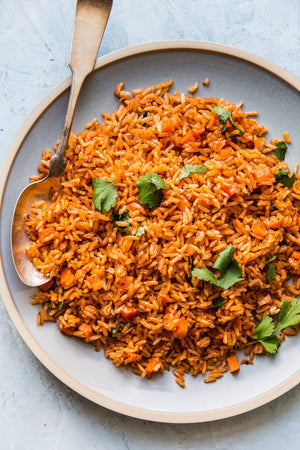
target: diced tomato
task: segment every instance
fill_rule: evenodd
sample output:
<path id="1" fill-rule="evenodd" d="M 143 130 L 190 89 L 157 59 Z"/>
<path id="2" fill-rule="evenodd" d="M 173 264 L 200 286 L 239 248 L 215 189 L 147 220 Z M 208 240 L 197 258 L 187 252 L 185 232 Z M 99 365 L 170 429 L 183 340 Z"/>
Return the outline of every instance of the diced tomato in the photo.
<path id="1" fill-rule="evenodd" d="M 137 310 L 133 307 L 132 307 L 125 305 L 124 305 L 121 311 L 121 313 L 122 317 L 126 320 L 130 320 L 134 318 L 137 314 Z"/>
<path id="2" fill-rule="evenodd" d="M 300 263 L 300 253 L 299 251 L 295 251 L 291 254 L 290 258 L 291 258 L 295 260 L 299 263 Z"/>

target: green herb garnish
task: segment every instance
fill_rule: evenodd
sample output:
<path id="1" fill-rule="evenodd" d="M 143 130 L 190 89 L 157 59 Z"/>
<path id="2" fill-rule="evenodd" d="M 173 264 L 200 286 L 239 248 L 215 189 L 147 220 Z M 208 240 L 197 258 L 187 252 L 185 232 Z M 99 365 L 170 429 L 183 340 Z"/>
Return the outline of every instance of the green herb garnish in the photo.
<path id="1" fill-rule="evenodd" d="M 276 183 L 280 183 L 285 187 L 291 188 L 293 185 L 296 179 L 296 175 L 294 174 L 289 177 L 289 170 L 287 169 L 281 168 L 274 174 L 275 180 L 276 178 Z"/>
<path id="2" fill-rule="evenodd" d="M 266 270 L 267 278 L 269 282 L 270 286 L 275 281 L 276 275 L 276 266 L 273 264 L 270 263 L 275 260 L 278 257 L 275 255 L 273 256 L 271 256 L 268 260 L 261 262 L 264 264 L 266 264 Z"/>
<path id="3" fill-rule="evenodd" d="M 270 285 L 272 285 L 275 280 L 276 276 L 276 266 L 273 264 L 268 264 L 266 267 L 267 278 L 269 282 Z"/>
<path id="4" fill-rule="evenodd" d="M 275 144 L 276 148 L 275 150 L 275 154 L 279 160 L 283 161 L 285 158 L 286 152 L 288 148 L 285 142 L 284 141 L 280 141 Z"/>
<path id="5" fill-rule="evenodd" d="M 64 304 L 64 300 L 62 300 L 62 301 L 58 303 L 57 309 L 60 310 L 61 310 Z"/>
<path id="6" fill-rule="evenodd" d="M 278 318 L 277 327 L 274 321 L 270 316 L 263 316 L 253 330 L 253 337 L 255 340 L 246 345 L 250 345 L 259 342 L 262 344 L 266 351 L 273 354 L 277 352 L 281 342 L 276 335 L 277 333 L 286 328 L 290 327 L 299 323 L 300 321 L 300 303 L 294 298 L 290 300 L 284 300 L 281 304 L 281 309 Z"/>
<path id="7" fill-rule="evenodd" d="M 230 137 L 234 137 L 243 136 L 244 132 L 238 128 L 234 122 L 230 111 L 224 109 L 216 106 L 212 105 L 212 111 L 219 116 L 219 123 L 222 127 L 222 132 L 226 132 L 226 122 L 229 118 L 229 120 L 231 124 L 234 128 L 235 129 L 239 131 L 239 134 L 235 135 L 231 135 Z"/>
<path id="8" fill-rule="evenodd" d="M 121 214 L 119 214 L 119 213 L 115 211 L 112 213 L 112 217 L 113 225 L 122 233 L 126 235 L 130 235 L 129 229 L 130 225 L 131 225 L 129 212 L 126 210 Z"/>
<path id="9" fill-rule="evenodd" d="M 120 329 L 121 325 L 121 323 L 119 323 L 116 327 L 111 330 L 111 334 L 115 335 Z"/>
<path id="10" fill-rule="evenodd" d="M 146 118 L 149 112 L 149 111 L 146 110 L 142 112 L 138 117 L 141 119 Z"/>
<path id="11" fill-rule="evenodd" d="M 136 236 L 139 237 L 143 235 L 144 233 L 145 235 L 145 229 L 140 225 L 139 224 L 136 232 Z"/>
<path id="12" fill-rule="evenodd" d="M 242 270 L 237 261 L 233 259 L 233 255 L 235 251 L 235 248 L 227 246 L 218 256 L 213 266 L 214 269 L 218 269 L 220 272 L 220 276 L 218 279 L 208 268 L 194 268 L 191 272 L 193 276 L 203 281 L 207 281 L 219 287 L 224 290 L 227 289 L 236 283 L 245 279 L 242 276 Z"/>
<path id="13" fill-rule="evenodd" d="M 227 300 L 227 298 L 218 297 L 213 303 L 213 304 L 208 307 L 208 309 L 215 308 L 217 308 L 223 305 Z"/>
<path id="14" fill-rule="evenodd" d="M 180 174 L 180 180 L 181 180 L 187 177 L 191 174 L 193 173 L 200 174 L 206 174 L 208 170 L 208 168 L 204 165 L 187 165 L 183 167 Z"/>
<path id="15" fill-rule="evenodd" d="M 117 192 L 114 185 L 114 181 L 110 182 L 101 178 L 97 178 L 92 180 L 94 193 L 93 194 L 93 202 L 96 210 L 104 213 L 108 212 L 111 208 L 115 206 L 117 197 Z"/>
<path id="16" fill-rule="evenodd" d="M 169 189 L 163 180 L 158 174 L 154 173 L 147 173 L 145 176 L 141 176 L 137 182 L 137 186 L 139 190 L 139 203 L 148 207 L 151 208 L 159 206 L 162 198 L 162 190 L 166 190 Z"/>

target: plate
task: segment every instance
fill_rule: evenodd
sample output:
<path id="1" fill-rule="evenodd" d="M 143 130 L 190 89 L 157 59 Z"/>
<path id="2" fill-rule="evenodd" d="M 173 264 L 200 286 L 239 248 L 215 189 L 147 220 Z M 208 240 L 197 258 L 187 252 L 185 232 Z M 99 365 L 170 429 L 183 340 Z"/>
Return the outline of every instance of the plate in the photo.
<path id="1" fill-rule="evenodd" d="M 294 356 L 299 353 L 299 336 L 287 339 L 276 357 L 257 357 L 253 366 L 244 366 L 237 376 L 227 374 L 215 383 L 205 384 L 202 377 L 186 376 L 186 386 L 183 390 L 175 382 L 172 373 L 167 372 L 150 380 L 143 380 L 126 368 L 118 368 L 100 352 L 95 352 L 93 347 L 75 338 L 69 338 L 58 332 L 57 325 L 46 323 L 42 328 L 37 325 L 36 317 L 38 309 L 29 303 L 36 290 L 22 284 L 14 269 L 10 248 L 10 224 L 15 203 L 19 194 L 38 165 L 42 149 L 52 148 L 59 137 L 66 109 L 70 83 L 69 77 L 56 87 L 33 111 L 17 133 L 4 160 L 0 180 L 1 207 L 0 218 L 0 249 L 1 253 L 0 282 L 1 295 L 11 320 L 26 343 L 38 359 L 59 379 L 75 391 L 96 403 L 110 409 L 133 417 L 163 422 L 187 423 L 208 421 L 232 416 L 250 410 L 266 403 L 294 387 L 300 380 L 300 360 Z M 300 142 L 300 81 L 292 75 L 265 59 L 228 46 L 195 41 L 166 41 L 158 43 L 146 44 L 115 52 L 99 59 L 95 70 L 87 79 L 80 98 L 72 130 L 78 133 L 94 117 L 101 118 L 101 112 L 111 112 L 118 107 L 118 101 L 113 94 L 115 87 L 120 81 L 124 81 L 126 91 L 173 79 L 176 91 L 187 93 L 187 88 L 198 81 L 200 86 L 197 95 L 208 97 L 223 97 L 233 103 L 244 101 L 245 110 L 259 110 L 259 122 L 269 128 L 269 138 L 282 136 L 282 132 L 289 131 L 292 141 L 289 147 L 287 163 L 291 166 L 300 159 L 296 144 Z M 209 87 L 203 87 L 201 81 L 208 77 L 211 81 Z"/>

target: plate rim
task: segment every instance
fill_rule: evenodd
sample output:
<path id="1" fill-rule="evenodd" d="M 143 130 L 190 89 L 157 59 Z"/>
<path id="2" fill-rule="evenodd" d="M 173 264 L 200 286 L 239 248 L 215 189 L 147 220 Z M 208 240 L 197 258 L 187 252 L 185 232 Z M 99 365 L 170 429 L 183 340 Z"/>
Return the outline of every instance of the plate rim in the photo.
<path id="1" fill-rule="evenodd" d="M 75 379 L 54 362 L 33 337 L 23 321 L 15 305 L 5 278 L 2 257 L 0 253 L 0 292 L 3 304 L 14 326 L 25 343 L 38 360 L 59 380 L 74 391 L 93 402 L 110 410 L 135 418 L 165 423 L 195 423 L 206 422 L 230 417 L 247 412 L 265 404 L 277 398 L 293 388 L 300 382 L 300 370 L 279 385 L 261 395 L 240 404 L 207 412 L 180 413 L 155 411 L 131 406 L 108 398 L 92 390 Z M 223 54 L 237 58 L 258 66 L 278 77 L 300 92 L 300 79 L 278 65 L 261 56 L 232 46 L 204 41 L 190 40 L 166 40 L 162 41 L 151 42 L 123 48 L 103 56 L 97 59 L 94 70 L 97 70 L 107 65 L 123 59 L 144 53 L 173 50 L 198 50 Z M 29 114 L 16 133 L 5 155 L 0 168 L 0 207 L 1 207 L 7 179 L 12 165 L 21 145 L 35 123 L 52 102 L 66 90 L 72 84 L 70 75 L 54 87 L 36 106 Z"/>

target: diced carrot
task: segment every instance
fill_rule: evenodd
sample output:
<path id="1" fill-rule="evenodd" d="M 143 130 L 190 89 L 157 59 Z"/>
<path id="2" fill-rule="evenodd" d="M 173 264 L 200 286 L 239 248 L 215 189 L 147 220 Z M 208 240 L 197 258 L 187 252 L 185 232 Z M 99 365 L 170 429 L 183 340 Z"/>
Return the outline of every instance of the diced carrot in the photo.
<path id="1" fill-rule="evenodd" d="M 291 258 L 292 258 L 298 262 L 299 264 L 300 262 L 300 252 L 298 251 L 294 251 L 291 255 L 290 259 Z"/>
<path id="2" fill-rule="evenodd" d="M 238 360 L 236 356 L 232 356 L 227 358 L 227 362 L 230 372 L 232 373 L 236 372 L 240 370 L 240 366 Z"/>
<path id="3" fill-rule="evenodd" d="M 133 307 L 132 307 L 125 305 L 124 305 L 121 311 L 121 313 L 122 317 L 126 320 L 130 320 L 134 318 L 137 314 L 137 310 Z"/>
<path id="4" fill-rule="evenodd" d="M 90 338 L 93 333 L 93 329 L 91 325 L 86 323 L 82 323 L 78 328 L 78 330 L 82 332 L 86 338 Z"/>
<path id="5" fill-rule="evenodd" d="M 38 231 L 38 237 L 41 242 L 44 243 L 51 241 L 54 237 L 55 232 L 55 228 L 51 227 L 49 228 L 48 228 L 41 230 Z"/>
<path id="6" fill-rule="evenodd" d="M 230 197 L 237 193 L 237 188 L 235 184 L 222 184 L 221 187 L 222 190 Z"/>
<path id="7" fill-rule="evenodd" d="M 176 326 L 173 331 L 173 334 L 175 338 L 181 338 L 185 337 L 188 331 L 188 325 L 187 321 L 185 317 L 181 317 L 178 322 Z"/>
<path id="8" fill-rule="evenodd" d="M 182 199 L 178 204 L 178 206 L 177 204 L 179 210 L 183 212 L 184 210 L 185 212 L 185 209 L 190 207 L 191 206 L 189 201 L 186 199 Z"/>
<path id="9" fill-rule="evenodd" d="M 135 278 L 131 276 L 127 276 L 123 284 L 120 285 L 120 288 L 126 291 L 128 291 L 130 287 L 131 286 L 134 279 Z"/>
<path id="10" fill-rule="evenodd" d="M 259 239 L 263 239 L 266 235 L 266 230 L 264 222 L 263 222 L 259 220 L 255 222 L 253 222 L 252 227 L 252 231 L 255 237 Z"/>
<path id="11" fill-rule="evenodd" d="M 61 273 L 60 282 L 63 288 L 66 289 L 70 288 L 74 283 L 75 277 L 74 272 L 71 268 L 67 267 L 65 267 L 62 271 Z"/>
<path id="12" fill-rule="evenodd" d="M 195 141 L 195 139 L 192 133 L 190 132 L 189 132 L 183 136 L 180 141 L 180 144 L 183 145 L 186 143 L 193 142 Z"/>
<path id="13" fill-rule="evenodd" d="M 175 127 L 175 123 L 174 119 L 166 119 L 162 121 L 161 126 L 161 132 L 166 133 L 170 133 L 174 131 Z"/>
<path id="14" fill-rule="evenodd" d="M 281 226 L 281 219 L 275 216 L 271 216 L 270 218 L 266 220 L 267 227 L 273 229 L 279 229 Z"/>
<path id="15" fill-rule="evenodd" d="M 162 288 L 159 293 L 158 296 L 160 300 L 164 303 L 167 303 L 171 301 L 171 297 L 169 295 L 167 288 Z"/>
<path id="16" fill-rule="evenodd" d="M 195 125 L 192 129 L 191 132 L 194 137 L 198 137 L 202 135 L 205 131 L 205 128 L 203 126 L 199 125 Z"/>
<path id="17" fill-rule="evenodd" d="M 270 168 L 267 167 L 263 169 L 259 169 L 255 170 L 252 174 L 258 184 L 272 184 L 275 180 L 275 179 L 272 172 L 271 172 Z"/>
<path id="18" fill-rule="evenodd" d="M 151 374 L 159 371 L 160 367 L 161 367 L 161 363 L 157 360 L 151 360 L 147 362 L 146 369 L 145 369 L 147 374 Z"/>
<path id="19" fill-rule="evenodd" d="M 102 281 L 97 274 L 93 274 L 86 279 L 89 284 L 90 284 L 93 291 L 95 291 L 99 290 L 103 287 L 103 283 Z"/>
<path id="20" fill-rule="evenodd" d="M 64 334 L 69 336 L 73 335 L 74 331 L 75 328 L 73 327 L 66 327 L 62 325 L 60 325 L 59 328 L 60 332 Z"/>
<path id="21" fill-rule="evenodd" d="M 51 279 L 49 281 L 39 286 L 39 287 L 43 292 L 47 292 L 51 287 L 53 285 L 54 281 L 55 280 Z"/>
<path id="22" fill-rule="evenodd" d="M 234 170 L 227 169 L 223 169 L 223 171 L 222 172 L 225 177 L 234 177 L 236 175 L 236 171 Z"/>
<path id="23" fill-rule="evenodd" d="M 222 159 L 227 159 L 229 157 L 233 155 L 233 153 L 234 153 L 232 148 L 230 147 L 225 147 L 221 149 L 219 154 Z"/>

